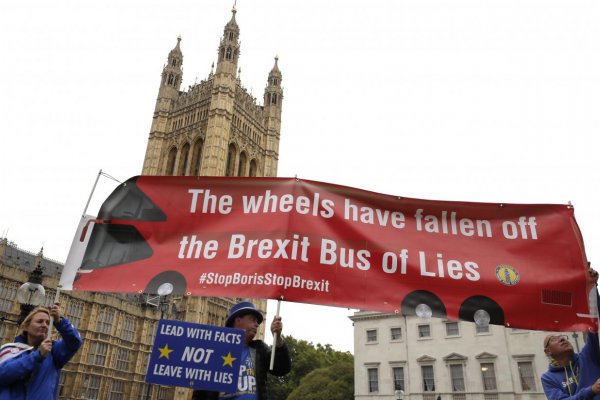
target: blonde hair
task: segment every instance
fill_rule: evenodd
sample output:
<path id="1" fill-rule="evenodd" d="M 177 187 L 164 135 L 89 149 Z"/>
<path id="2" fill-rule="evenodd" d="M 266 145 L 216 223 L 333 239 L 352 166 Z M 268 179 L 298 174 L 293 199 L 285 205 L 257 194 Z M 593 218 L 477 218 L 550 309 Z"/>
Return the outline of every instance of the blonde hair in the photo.
<path id="1" fill-rule="evenodd" d="M 24 336 L 25 338 L 27 337 L 27 333 L 26 329 L 28 328 L 30 323 L 34 316 L 36 314 L 41 312 L 47 314 L 49 318 L 51 318 L 50 313 L 48 309 L 44 307 L 38 306 L 31 311 L 23 321 L 20 326 L 19 329 L 18 334 Z"/>

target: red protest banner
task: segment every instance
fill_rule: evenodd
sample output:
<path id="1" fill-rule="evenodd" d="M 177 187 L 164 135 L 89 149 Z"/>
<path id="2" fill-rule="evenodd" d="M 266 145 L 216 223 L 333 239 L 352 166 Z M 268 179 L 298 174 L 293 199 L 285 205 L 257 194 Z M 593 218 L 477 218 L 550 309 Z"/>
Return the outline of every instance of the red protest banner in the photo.
<path id="1" fill-rule="evenodd" d="M 114 191 L 101 208 L 73 286 L 74 290 L 157 293 L 162 285 L 172 286 L 176 293 L 203 296 L 256 297 L 402 313 L 415 314 L 417 308 L 438 317 L 473 321 L 476 314 L 492 323 L 528 329 L 581 331 L 596 328 L 596 323 L 589 315 L 588 296 L 591 286 L 586 273 L 587 265 L 581 236 L 571 207 L 566 205 L 532 205 L 431 201 L 386 195 L 319 182 L 279 178 L 171 177 L 142 176 L 132 178 Z"/>

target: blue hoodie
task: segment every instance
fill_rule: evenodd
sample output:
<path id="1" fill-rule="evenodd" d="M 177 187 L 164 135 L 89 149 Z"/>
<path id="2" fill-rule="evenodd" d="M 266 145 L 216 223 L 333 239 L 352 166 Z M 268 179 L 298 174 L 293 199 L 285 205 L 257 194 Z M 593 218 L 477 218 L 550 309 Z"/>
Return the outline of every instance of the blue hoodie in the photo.
<path id="1" fill-rule="evenodd" d="M 581 352 L 573 354 L 573 358 L 570 364 L 565 367 L 550 364 L 547 371 L 542 375 L 542 384 L 548 400 L 570 399 L 571 397 L 577 400 L 589 399 L 600 400 L 600 394 L 594 396 L 594 392 L 592 392 L 592 386 L 600 377 L 600 350 L 598 340 L 598 333 L 588 333 L 585 343 Z M 596 289 L 596 300 L 598 305 L 600 305 L 600 296 Z"/>
<path id="2" fill-rule="evenodd" d="M 544 373 L 541 378 L 543 388 L 548 400 L 555 400 L 571 398 L 578 400 L 592 399 L 596 400 L 600 400 L 600 395 L 594 395 L 590 387 L 600 378 L 600 351 L 598 337 L 598 333 L 588 333 L 585 345 L 580 353 L 575 353 L 569 366 L 563 367 L 550 364 L 547 372 Z"/>
<path id="3" fill-rule="evenodd" d="M 43 400 L 56 399 L 57 395 L 60 370 L 75 354 L 82 343 L 81 336 L 72 324 L 63 318 L 54 326 L 63 338 L 53 343 L 51 353 L 43 358 L 38 350 L 31 348 L 26 350 L 20 349 L 12 344 L 7 344 L 1 347 L 0 355 L 3 349 L 6 354 L 14 348 L 14 352 L 22 351 L 16 356 L 0 363 L 0 400 Z M 26 343 L 24 336 L 19 336 L 14 340 L 18 343 Z"/>

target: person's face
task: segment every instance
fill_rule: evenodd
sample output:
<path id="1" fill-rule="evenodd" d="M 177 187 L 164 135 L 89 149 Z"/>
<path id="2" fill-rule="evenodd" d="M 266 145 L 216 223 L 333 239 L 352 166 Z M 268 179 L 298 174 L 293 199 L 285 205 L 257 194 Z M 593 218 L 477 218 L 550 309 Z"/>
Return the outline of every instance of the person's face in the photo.
<path id="1" fill-rule="evenodd" d="M 49 325 L 50 320 L 48 314 L 41 312 L 37 312 L 33 317 L 25 328 L 24 330 L 27 332 L 27 340 L 29 345 L 34 346 L 38 345 L 47 337 Z"/>
<path id="2" fill-rule="evenodd" d="M 549 337 L 545 351 L 548 355 L 554 358 L 569 353 L 573 354 L 573 347 L 569 341 L 566 335 L 554 335 Z"/>
<path id="3" fill-rule="evenodd" d="M 254 337 L 256 335 L 259 324 L 255 315 L 251 314 L 246 314 L 241 317 L 237 317 L 235 320 L 234 327 L 245 331 L 245 340 L 248 344 Z"/>

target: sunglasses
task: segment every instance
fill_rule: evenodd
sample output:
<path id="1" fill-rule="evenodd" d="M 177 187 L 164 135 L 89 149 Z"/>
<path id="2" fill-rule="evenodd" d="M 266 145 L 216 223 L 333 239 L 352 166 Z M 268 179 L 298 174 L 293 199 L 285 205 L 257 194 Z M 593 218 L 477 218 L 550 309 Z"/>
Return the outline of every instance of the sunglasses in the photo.
<path id="1" fill-rule="evenodd" d="M 566 335 L 555 335 L 547 338 L 544 344 L 544 348 L 547 348 L 551 343 L 555 343 L 560 341 L 564 339 L 566 341 L 568 340 L 568 336 Z"/>

